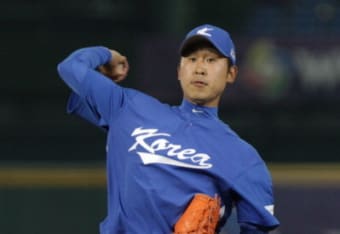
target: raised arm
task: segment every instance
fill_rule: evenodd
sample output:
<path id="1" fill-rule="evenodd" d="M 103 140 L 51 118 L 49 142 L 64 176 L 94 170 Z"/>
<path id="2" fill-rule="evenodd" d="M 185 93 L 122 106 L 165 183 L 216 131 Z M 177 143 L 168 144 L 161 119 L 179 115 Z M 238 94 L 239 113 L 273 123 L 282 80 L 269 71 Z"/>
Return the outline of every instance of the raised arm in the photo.
<path id="1" fill-rule="evenodd" d="M 119 52 L 104 47 L 98 46 L 96 47 L 90 47 L 77 50 L 70 55 L 58 65 L 58 71 L 60 76 L 73 91 L 68 104 L 68 112 L 78 115 L 92 123 L 98 126 L 105 126 L 109 119 L 112 111 L 113 110 L 120 107 L 123 93 L 122 88 L 114 84 L 118 82 L 126 78 L 129 67 L 126 57 L 121 55 Z"/>
<path id="2" fill-rule="evenodd" d="M 122 81 L 127 75 L 129 68 L 128 62 L 125 56 L 122 56 L 119 52 L 100 46 L 95 47 L 90 47 L 77 50 L 64 60 L 58 64 L 58 71 L 60 76 L 70 88 L 78 94 L 82 93 L 81 92 L 81 87 L 83 84 L 85 77 L 90 70 L 94 70 L 96 69 L 104 75 L 116 82 Z"/>

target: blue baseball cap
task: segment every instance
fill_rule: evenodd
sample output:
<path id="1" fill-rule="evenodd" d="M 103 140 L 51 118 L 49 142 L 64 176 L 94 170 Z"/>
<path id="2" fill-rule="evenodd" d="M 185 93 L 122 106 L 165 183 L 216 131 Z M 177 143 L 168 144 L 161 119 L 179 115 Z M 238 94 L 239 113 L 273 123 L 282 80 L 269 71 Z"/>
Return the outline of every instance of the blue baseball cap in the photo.
<path id="1" fill-rule="evenodd" d="M 230 59 L 233 65 L 236 65 L 236 60 L 235 47 L 233 42 L 228 32 L 221 28 L 208 24 L 204 24 L 193 29 L 187 34 L 181 45 L 180 50 L 180 54 L 183 55 L 183 51 L 190 46 L 203 39 L 209 41 L 221 54 Z"/>

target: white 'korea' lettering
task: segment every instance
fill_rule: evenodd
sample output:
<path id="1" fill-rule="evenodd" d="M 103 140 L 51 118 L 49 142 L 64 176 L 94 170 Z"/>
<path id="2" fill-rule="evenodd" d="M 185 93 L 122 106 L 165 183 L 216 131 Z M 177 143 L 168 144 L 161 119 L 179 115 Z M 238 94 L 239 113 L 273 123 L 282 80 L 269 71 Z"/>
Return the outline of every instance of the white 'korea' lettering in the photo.
<path id="1" fill-rule="evenodd" d="M 129 148 L 129 152 L 136 150 L 138 155 L 140 156 L 144 164 L 150 164 L 155 163 L 166 164 L 175 166 L 191 168 L 200 169 L 204 169 L 211 168 L 213 164 L 209 163 L 210 157 L 208 154 L 202 153 L 197 153 L 197 150 L 192 148 L 183 149 L 182 145 L 174 144 L 170 143 L 165 137 L 171 137 L 171 135 L 167 133 L 162 133 L 158 132 L 158 129 L 143 129 L 142 127 L 138 127 L 132 132 L 131 136 L 135 138 L 135 143 Z M 166 151 L 166 155 L 155 154 L 159 151 Z M 147 139 L 153 139 L 150 143 L 146 142 Z M 144 152 L 137 150 L 139 146 Z"/>

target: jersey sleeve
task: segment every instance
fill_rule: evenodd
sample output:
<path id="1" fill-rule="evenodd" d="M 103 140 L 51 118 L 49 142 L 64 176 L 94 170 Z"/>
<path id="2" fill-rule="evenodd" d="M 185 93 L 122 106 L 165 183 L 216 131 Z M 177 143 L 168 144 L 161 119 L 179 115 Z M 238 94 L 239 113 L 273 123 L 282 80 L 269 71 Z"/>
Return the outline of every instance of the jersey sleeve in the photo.
<path id="1" fill-rule="evenodd" d="M 111 53 L 107 48 L 98 46 L 99 47 L 91 47 L 80 49 L 74 52 L 58 65 L 58 72 L 61 78 L 72 90 L 76 96 L 71 97 L 71 103 L 69 103 L 69 108 L 72 109 L 73 105 L 80 104 L 77 111 L 83 117 L 93 123 L 104 125 L 109 122 L 113 112 L 118 110 L 122 106 L 124 93 L 122 88 L 100 73 L 96 71 L 96 68 L 101 65 L 106 63 L 111 60 Z"/>
<path id="2" fill-rule="evenodd" d="M 261 161 L 249 168 L 236 179 L 233 184 L 233 189 L 235 193 L 235 201 L 237 212 L 238 222 L 241 223 L 250 224 L 268 229 L 268 230 L 276 228 L 279 224 L 279 221 L 275 218 L 274 213 L 274 201 L 272 189 L 272 182 L 271 177 L 268 170 L 263 161 Z"/>
<path id="3" fill-rule="evenodd" d="M 67 113 L 70 114 L 76 115 L 96 126 L 106 130 L 108 129 L 108 123 L 97 113 L 95 109 L 92 108 L 90 104 L 86 101 L 86 99 L 81 97 L 75 93 L 71 91 L 67 104 Z"/>

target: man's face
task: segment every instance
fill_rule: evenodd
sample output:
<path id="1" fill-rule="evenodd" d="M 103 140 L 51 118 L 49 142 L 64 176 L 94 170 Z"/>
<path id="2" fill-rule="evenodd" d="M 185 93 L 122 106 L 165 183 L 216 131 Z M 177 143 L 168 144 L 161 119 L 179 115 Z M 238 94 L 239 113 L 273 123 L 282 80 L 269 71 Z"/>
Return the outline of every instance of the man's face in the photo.
<path id="1" fill-rule="evenodd" d="M 194 50 L 184 57 L 181 57 L 180 63 L 178 69 L 178 75 L 185 99 L 193 103 L 205 106 L 213 107 L 217 107 L 224 90 L 228 83 L 233 83 L 237 74 L 237 66 L 232 66 L 230 67 L 226 58 L 221 56 L 216 49 L 210 46 L 205 46 Z"/>

